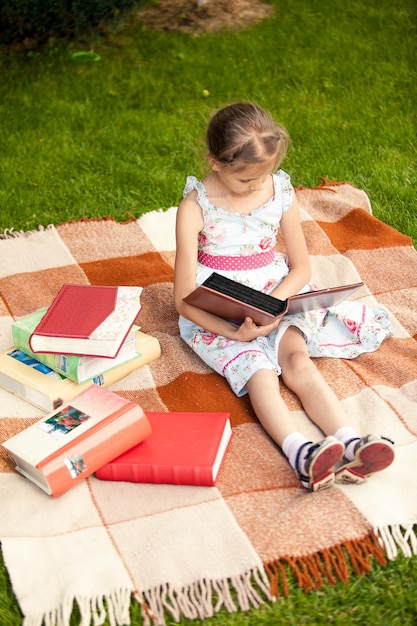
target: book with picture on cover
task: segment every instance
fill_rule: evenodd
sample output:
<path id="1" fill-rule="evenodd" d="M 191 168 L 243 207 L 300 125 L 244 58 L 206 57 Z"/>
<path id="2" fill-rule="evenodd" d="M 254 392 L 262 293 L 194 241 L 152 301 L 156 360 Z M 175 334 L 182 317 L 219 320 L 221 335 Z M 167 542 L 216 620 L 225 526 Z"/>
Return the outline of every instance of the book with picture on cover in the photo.
<path id="1" fill-rule="evenodd" d="M 56 353 L 35 353 L 31 351 L 29 343 L 32 333 L 45 314 L 48 309 L 44 308 L 17 320 L 12 325 L 12 340 L 15 347 L 73 381 L 81 384 L 128 360 L 135 358 L 140 354 L 144 365 L 154 360 L 160 356 L 160 346 L 157 339 L 140 331 L 138 326 L 134 324 L 129 332 L 118 353 L 115 358 L 72 355 Z"/>
<path id="2" fill-rule="evenodd" d="M 283 301 L 214 272 L 204 282 L 183 300 L 192 305 L 239 324 L 243 322 L 246 317 L 251 317 L 256 324 L 265 325 L 273 322 L 276 318 L 286 314 L 291 314 L 326 308 L 334 306 L 354 293 L 362 286 L 363 282 L 333 287 L 294 295 Z"/>
<path id="3" fill-rule="evenodd" d="M 145 342 L 151 344 L 145 360 L 144 354 L 139 354 L 134 358 L 122 363 L 83 383 L 81 385 L 63 376 L 38 360 L 13 347 L 0 353 L 0 387 L 30 403 L 46 412 L 53 411 L 69 401 L 87 387 L 93 384 L 108 387 L 153 360 L 153 355 L 158 358 L 160 351 L 159 343 L 155 338 L 155 342 Z"/>
<path id="4" fill-rule="evenodd" d="M 151 427 L 148 419 L 139 405 L 97 385 L 91 385 L 59 410 L 51 413 L 1 444 L 12 456 L 16 465 L 16 470 L 51 496 L 58 496 L 92 474 L 101 466 L 150 435 Z"/>
<path id="5" fill-rule="evenodd" d="M 141 309 L 140 296 L 143 288 L 132 286 L 116 286 L 82 285 L 65 283 L 61 288 L 30 337 L 29 346 L 33 353 L 42 352 L 91 356 L 116 357 L 124 341 Z"/>
<path id="6" fill-rule="evenodd" d="M 102 480 L 165 484 L 208 486 L 214 486 L 232 436 L 232 430 L 228 413 L 216 412 L 146 412 L 153 432 L 147 439 L 118 456 L 97 470 L 96 477 Z"/>

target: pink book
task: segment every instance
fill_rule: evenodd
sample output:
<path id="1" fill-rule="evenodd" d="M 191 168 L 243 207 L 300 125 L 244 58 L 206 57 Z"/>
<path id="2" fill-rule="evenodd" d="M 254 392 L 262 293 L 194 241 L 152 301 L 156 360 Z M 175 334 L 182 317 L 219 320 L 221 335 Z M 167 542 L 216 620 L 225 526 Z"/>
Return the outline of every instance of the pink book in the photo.
<path id="1" fill-rule="evenodd" d="M 29 346 L 34 353 L 57 353 L 107 357 L 116 357 L 124 341 L 141 309 L 140 296 L 143 288 L 134 286 L 107 286 L 66 284 L 62 287 L 30 337 Z"/>
<path id="2" fill-rule="evenodd" d="M 97 385 L 93 384 L 58 410 L 54 411 L 3 443 L 2 446 L 9 451 L 16 464 L 15 469 L 51 496 L 58 496 L 89 476 L 106 463 L 150 435 L 151 429 L 149 421 L 140 405 Z"/>

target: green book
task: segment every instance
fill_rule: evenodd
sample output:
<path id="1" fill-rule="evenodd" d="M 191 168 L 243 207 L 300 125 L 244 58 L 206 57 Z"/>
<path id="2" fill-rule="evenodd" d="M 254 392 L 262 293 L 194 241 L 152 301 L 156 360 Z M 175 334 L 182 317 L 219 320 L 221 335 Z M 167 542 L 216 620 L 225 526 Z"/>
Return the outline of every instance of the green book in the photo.
<path id="1" fill-rule="evenodd" d="M 136 333 L 139 329 L 138 325 L 133 325 L 131 330 L 121 348 L 116 358 L 100 357 L 45 353 L 34 353 L 29 346 L 29 338 L 48 309 L 43 308 L 14 322 L 12 326 L 12 338 L 14 346 L 26 354 L 73 381 L 81 384 L 98 376 L 106 371 L 138 356 L 136 341 Z"/>

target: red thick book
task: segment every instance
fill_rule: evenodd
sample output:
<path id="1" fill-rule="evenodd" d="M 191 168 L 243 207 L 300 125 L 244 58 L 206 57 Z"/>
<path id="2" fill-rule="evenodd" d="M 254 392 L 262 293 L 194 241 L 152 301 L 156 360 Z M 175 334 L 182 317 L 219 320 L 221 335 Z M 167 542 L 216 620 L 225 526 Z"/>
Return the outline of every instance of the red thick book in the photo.
<path id="1" fill-rule="evenodd" d="M 103 286 L 70 284 L 66 283 L 62 287 L 31 335 L 28 345 L 33 353 L 59 353 L 64 354 L 115 358 L 141 309 L 140 297 L 143 287 L 129 286 Z"/>
<path id="2" fill-rule="evenodd" d="M 228 413 L 216 412 L 145 412 L 151 425 L 152 433 L 147 439 L 125 452 L 96 471 L 96 477 L 102 480 L 165 484 L 206 486 L 214 486 L 232 436 L 232 430 Z"/>
<path id="3" fill-rule="evenodd" d="M 9 451 L 16 464 L 15 469 L 51 496 L 58 496 L 95 472 L 100 467 L 149 436 L 152 428 L 141 406 L 102 387 L 93 384 L 71 400 L 68 405 L 51 413 L 3 443 L 2 446 Z"/>

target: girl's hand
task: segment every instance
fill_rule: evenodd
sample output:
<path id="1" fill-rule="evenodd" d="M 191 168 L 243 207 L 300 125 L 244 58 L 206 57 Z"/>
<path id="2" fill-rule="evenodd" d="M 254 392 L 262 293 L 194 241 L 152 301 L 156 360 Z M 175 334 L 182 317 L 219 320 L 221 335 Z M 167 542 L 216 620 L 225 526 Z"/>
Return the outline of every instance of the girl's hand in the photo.
<path id="1" fill-rule="evenodd" d="M 280 316 L 270 324 L 260 326 L 256 325 L 252 318 L 246 317 L 244 321 L 239 328 L 236 329 L 235 337 L 234 335 L 233 340 L 244 342 L 250 342 L 258 337 L 267 335 L 278 326 L 281 320 L 282 316 Z"/>

